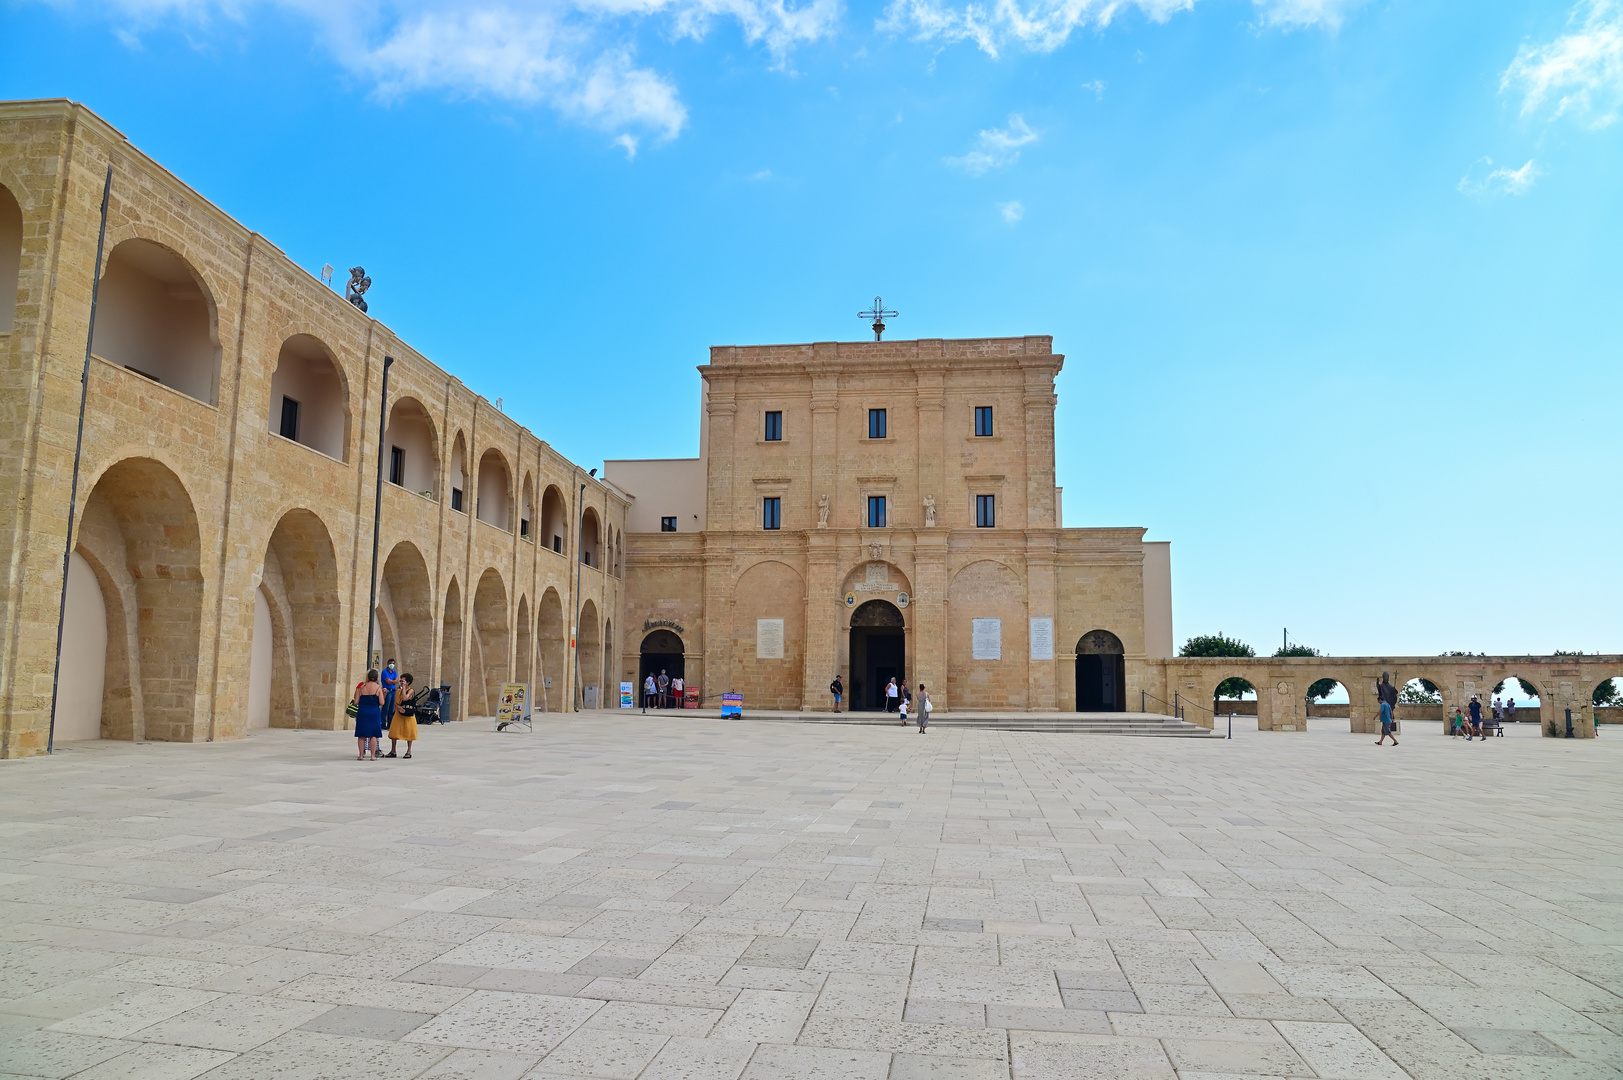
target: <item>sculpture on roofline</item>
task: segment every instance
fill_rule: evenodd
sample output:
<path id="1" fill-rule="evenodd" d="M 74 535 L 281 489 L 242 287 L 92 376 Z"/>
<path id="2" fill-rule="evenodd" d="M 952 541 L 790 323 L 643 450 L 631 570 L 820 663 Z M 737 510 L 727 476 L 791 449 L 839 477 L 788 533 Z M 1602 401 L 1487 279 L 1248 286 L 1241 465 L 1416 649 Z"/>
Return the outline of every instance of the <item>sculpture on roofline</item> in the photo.
<path id="1" fill-rule="evenodd" d="M 366 275 L 363 267 L 358 266 L 350 269 L 350 278 L 346 286 L 346 300 L 364 313 L 368 311 L 368 306 L 363 295 L 368 291 L 372 283 L 371 278 Z"/>

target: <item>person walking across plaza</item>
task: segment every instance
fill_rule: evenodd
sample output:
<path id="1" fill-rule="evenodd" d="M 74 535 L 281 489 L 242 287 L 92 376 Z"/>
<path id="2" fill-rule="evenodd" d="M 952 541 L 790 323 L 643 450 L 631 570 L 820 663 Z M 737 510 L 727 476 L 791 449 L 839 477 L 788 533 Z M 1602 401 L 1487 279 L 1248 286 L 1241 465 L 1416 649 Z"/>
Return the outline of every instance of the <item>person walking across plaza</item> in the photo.
<path id="1" fill-rule="evenodd" d="M 391 749 L 385 757 L 395 759 L 397 744 L 403 740 L 406 744 L 404 759 L 412 759 L 412 747 L 418 736 L 415 714 L 415 695 L 412 690 L 414 678 L 409 672 L 400 675 L 398 691 L 391 713 L 388 733 L 391 740 Z"/>
<path id="2" fill-rule="evenodd" d="M 357 707 L 355 719 L 355 735 L 358 745 L 358 760 L 363 760 L 370 751 L 373 760 L 378 760 L 378 742 L 382 734 L 382 721 L 385 692 L 378 681 L 378 670 L 369 669 L 363 682 L 358 685 L 352 700 Z"/>
<path id="3" fill-rule="evenodd" d="M 1398 742 L 1395 735 L 1395 723 L 1391 705 L 1387 701 L 1381 700 L 1380 705 L 1381 736 L 1376 745 L 1381 745 L 1389 736 L 1392 740 L 1392 745 L 1397 746 Z"/>
<path id="4" fill-rule="evenodd" d="M 843 685 L 840 675 L 836 673 L 829 686 L 829 690 L 833 698 L 833 712 L 839 713 L 843 694 Z"/>
<path id="5" fill-rule="evenodd" d="M 885 709 L 887 712 L 894 711 L 898 698 L 898 689 L 896 679 L 892 677 L 885 688 Z"/>
<path id="6" fill-rule="evenodd" d="M 933 708 L 930 698 L 927 692 L 925 684 L 919 683 L 918 708 L 917 714 L 919 734 L 924 734 L 928 726 L 930 714 Z"/>

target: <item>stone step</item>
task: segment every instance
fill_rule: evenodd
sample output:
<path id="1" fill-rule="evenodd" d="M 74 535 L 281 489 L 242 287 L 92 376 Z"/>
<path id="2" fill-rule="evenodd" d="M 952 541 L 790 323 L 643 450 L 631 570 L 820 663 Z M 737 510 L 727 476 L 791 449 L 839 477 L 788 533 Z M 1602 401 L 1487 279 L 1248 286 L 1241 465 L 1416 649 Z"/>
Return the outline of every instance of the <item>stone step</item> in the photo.
<path id="1" fill-rule="evenodd" d="M 1222 738 L 1221 734 L 1177 718 L 1154 713 L 1111 713 L 1050 716 L 1026 714 L 954 716 L 949 714 L 933 715 L 930 722 L 931 728 L 964 728 L 1057 733 L 1088 733 L 1155 737 Z M 883 713 L 801 714 L 786 713 L 750 715 L 746 709 L 745 719 L 766 722 L 901 727 L 896 715 Z"/>

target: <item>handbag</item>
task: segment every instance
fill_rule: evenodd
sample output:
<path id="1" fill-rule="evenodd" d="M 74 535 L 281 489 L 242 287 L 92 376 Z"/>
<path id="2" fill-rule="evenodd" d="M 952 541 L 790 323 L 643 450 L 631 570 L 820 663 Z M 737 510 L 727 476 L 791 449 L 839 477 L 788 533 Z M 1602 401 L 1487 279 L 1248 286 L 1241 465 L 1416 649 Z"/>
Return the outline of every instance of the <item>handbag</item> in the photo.
<path id="1" fill-rule="evenodd" d="M 358 717 L 358 703 L 352 694 L 352 699 L 346 706 L 346 715 L 351 718 Z M 364 683 L 357 683 L 356 690 L 358 691 Z"/>

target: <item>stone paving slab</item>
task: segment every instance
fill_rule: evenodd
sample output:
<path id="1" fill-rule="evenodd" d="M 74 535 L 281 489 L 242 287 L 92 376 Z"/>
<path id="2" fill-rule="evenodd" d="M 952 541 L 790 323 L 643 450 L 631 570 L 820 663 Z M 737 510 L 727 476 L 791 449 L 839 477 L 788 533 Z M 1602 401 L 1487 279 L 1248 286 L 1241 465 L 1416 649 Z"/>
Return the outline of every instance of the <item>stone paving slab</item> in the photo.
<path id="1" fill-rule="evenodd" d="M 1547 740 L 1528 733 L 1468 744 L 1414 724 L 1395 750 L 1329 721 L 1308 734 L 1238 732 L 1232 741 L 1129 740 L 1089 735 L 725 722 L 711 717 L 596 714 L 540 718 L 535 731 L 496 733 L 486 721 L 425 729 L 412 761 L 357 762 L 345 735 L 275 730 L 220 745 L 72 743 L 52 757 L 0 763 L 0 1077 L 442 1080 L 998 1080 L 1291 1077 L 1325 1080 L 1583 1080 L 1623 1076 L 1623 742 Z"/>

